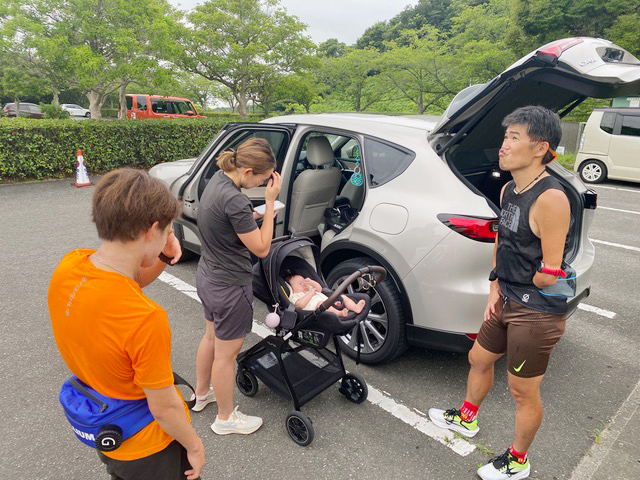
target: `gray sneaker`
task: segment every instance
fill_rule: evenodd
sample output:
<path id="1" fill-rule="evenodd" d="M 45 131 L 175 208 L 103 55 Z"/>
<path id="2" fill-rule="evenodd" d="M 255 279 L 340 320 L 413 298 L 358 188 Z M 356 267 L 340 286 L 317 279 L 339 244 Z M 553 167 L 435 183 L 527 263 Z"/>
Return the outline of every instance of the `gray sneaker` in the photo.
<path id="1" fill-rule="evenodd" d="M 195 396 L 193 393 L 190 400 L 193 401 L 195 398 L 196 402 L 192 408 L 192 411 L 199 412 L 203 410 L 208 404 L 216 402 L 214 392 L 211 386 L 208 392 L 205 396 Z"/>
<path id="2" fill-rule="evenodd" d="M 250 434 L 259 429 L 263 422 L 261 417 L 245 415 L 238 411 L 238 407 L 236 407 L 229 417 L 229 419 L 225 421 L 220 420 L 217 415 L 214 422 L 211 426 L 212 431 L 217 434 L 222 435 L 235 433 L 240 434 Z"/>

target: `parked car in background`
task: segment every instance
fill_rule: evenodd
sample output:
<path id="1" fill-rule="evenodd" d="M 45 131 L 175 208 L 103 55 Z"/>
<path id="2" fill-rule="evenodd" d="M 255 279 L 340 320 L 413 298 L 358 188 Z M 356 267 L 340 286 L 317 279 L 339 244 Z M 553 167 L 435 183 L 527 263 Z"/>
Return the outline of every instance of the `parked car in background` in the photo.
<path id="1" fill-rule="evenodd" d="M 436 125 L 408 118 L 358 114 L 291 115 L 271 118 L 259 123 L 228 123 L 197 158 L 156 165 L 149 173 L 164 181 L 183 204 L 183 212 L 173 225 L 176 236 L 188 253 L 200 253 L 201 242 L 197 226 L 197 210 L 204 187 L 217 170 L 215 159 L 224 149 L 235 148 L 250 137 L 266 138 L 271 144 L 283 182 L 279 199 L 287 206 L 278 212 L 274 235 L 298 234 L 311 237 L 321 248 L 323 274 L 332 288 L 364 265 L 381 265 L 388 270 L 387 280 L 369 290 L 372 306 L 368 319 L 342 338 L 344 351 L 355 357 L 359 342 L 364 363 L 385 363 L 401 353 L 407 345 L 460 352 L 469 350 L 478 333 L 489 290 L 488 282 L 498 222 L 500 189 L 513 178 L 499 167 L 498 153 L 504 133 L 501 123 L 505 116 L 523 105 L 542 105 L 564 116 L 587 97 L 610 98 L 640 91 L 640 61 L 621 48 L 603 39 L 575 38 L 553 42 L 524 57 L 488 83 L 472 86 L 457 94 Z M 577 271 L 577 294 L 569 303 L 570 314 L 589 294 L 595 249 L 587 235 L 595 212 L 597 195 L 555 161 L 546 170 L 563 184 L 570 202 L 573 221 L 568 240 L 568 261 Z M 264 204 L 264 188 L 245 190 L 254 205 Z M 350 285 L 349 292 L 366 290 L 364 283 Z"/>
<path id="2" fill-rule="evenodd" d="M 197 109 L 189 99 L 177 97 L 170 97 L 141 94 L 126 94 L 127 118 L 137 119 L 160 118 L 206 118 L 198 113 Z"/>
<path id="3" fill-rule="evenodd" d="M 19 105 L 20 117 L 33 118 L 42 118 L 44 114 L 41 109 L 40 106 L 32 103 L 25 102 L 21 102 Z M 16 107 L 15 103 L 7 103 L 3 108 L 3 115 L 7 117 L 16 117 Z"/>
<path id="4" fill-rule="evenodd" d="M 72 116 L 78 116 L 82 117 L 91 118 L 91 114 L 89 109 L 84 108 L 76 104 L 60 104 L 60 108 L 67 111 Z"/>
<path id="5" fill-rule="evenodd" d="M 608 178 L 618 180 L 640 182 L 640 158 L 638 154 L 640 150 L 640 108 L 605 108 L 594 110 L 586 123 L 574 165 L 574 170 L 579 173 L 581 179 L 587 183 L 599 183 Z"/>

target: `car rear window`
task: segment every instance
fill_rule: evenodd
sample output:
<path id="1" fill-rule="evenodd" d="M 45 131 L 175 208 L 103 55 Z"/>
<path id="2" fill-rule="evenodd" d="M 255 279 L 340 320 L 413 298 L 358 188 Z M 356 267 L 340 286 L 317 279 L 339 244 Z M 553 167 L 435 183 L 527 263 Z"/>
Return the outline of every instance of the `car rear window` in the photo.
<path id="1" fill-rule="evenodd" d="M 364 161 L 370 186 L 375 187 L 380 186 L 394 179 L 406 170 L 415 157 L 415 153 L 392 144 L 369 138 L 365 138 L 364 147 Z"/>
<path id="2" fill-rule="evenodd" d="M 640 117 L 634 116 L 630 116 L 624 115 L 622 121 L 621 134 L 631 136 L 640 136 Z"/>
<path id="3" fill-rule="evenodd" d="M 132 103 L 132 98 L 127 96 L 126 99 L 126 106 L 127 110 L 131 110 L 133 102 Z"/>
<path id="4" fill-rule="evenodd" d="M 602 119 L 601 118 L 600 128 L 607 133 L 612 134 L 613 132 L 616 115 L 615 113 L 604 113 Z"/>

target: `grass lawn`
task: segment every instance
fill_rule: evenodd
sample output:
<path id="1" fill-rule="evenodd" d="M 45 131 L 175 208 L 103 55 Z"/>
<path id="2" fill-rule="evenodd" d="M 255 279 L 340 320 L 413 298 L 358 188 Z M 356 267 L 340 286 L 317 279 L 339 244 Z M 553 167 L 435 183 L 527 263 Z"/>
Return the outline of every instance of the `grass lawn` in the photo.
<path id="1" fill-rule="evenodd" d="M 562 154 L 558 155 L 557 161 L 563 166 L 569 170 L 573 170 L 573 168 L 575 160 L 575 155 L 573 154 Z"/>

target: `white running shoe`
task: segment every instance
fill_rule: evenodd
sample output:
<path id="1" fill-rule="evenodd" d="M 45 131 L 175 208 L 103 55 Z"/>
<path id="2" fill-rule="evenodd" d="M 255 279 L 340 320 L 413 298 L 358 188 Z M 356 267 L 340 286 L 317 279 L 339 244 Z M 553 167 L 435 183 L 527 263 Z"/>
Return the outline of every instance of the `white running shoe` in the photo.
<path id="1" fill-rule="evenodd" d="M 250 434 L 258 430 L 263 423 L 262 418 L 255 416 L 246 415 L 238 411 L 237 405 L 236 407 L 229 417 L 229 419 L 225 421 L 220 420 L 217 415 L 214 422 L 211 426 L 212 431 L 217 434 L 222 435 L 235 433 L 240 434 Z"/>
<path id="2" fill-rule="evenodd" d="M 193 393 L 190 400 L 193 401 L 195 398 L 196 402 L 192 408 L 192 411 L 199 412 L 203 410 L 208 404 L 216 402 L 214 392 L 211 386 L 207 394 L 203 396 L 196 396 Z"/>
<path id="3" fill-rule="evenodd" d="M 479 431 L 477 420 L 476 418 L 471 422 L 464 422 L 461 417 L 460 410 L 455 409 L 443 410 L 435 408 L 428 409 L 428 414 L 432 422 L 439 427 L 460 433 L 466 437 L 471 438 L 475 436 Z"/>
<path id="4" fill-rule="evenodd" d="M 490 459 L 487 464 L 477 470 L 477 474 L 484 480 L 521 480 L 529 477 L 530 473 L 530 463 L 527 457 L 525 464 L 520 464 L 515 457 L 510 454 L 510 450 L 508 448 L 505 453 Z"/>

